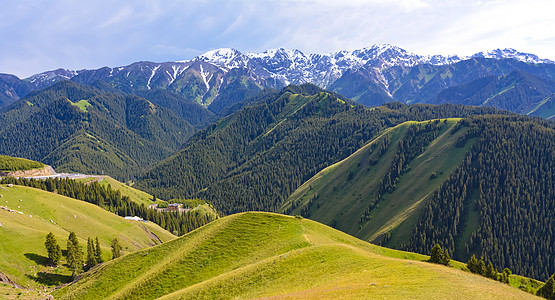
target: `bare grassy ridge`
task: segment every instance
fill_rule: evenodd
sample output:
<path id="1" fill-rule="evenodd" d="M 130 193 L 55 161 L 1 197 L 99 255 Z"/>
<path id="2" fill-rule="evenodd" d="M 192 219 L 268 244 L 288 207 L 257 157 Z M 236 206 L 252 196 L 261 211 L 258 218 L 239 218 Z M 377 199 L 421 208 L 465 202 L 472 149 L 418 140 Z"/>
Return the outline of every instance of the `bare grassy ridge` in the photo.
<path id="1" fill-rule="evenodd" d="M 310 220 L 268 213 L 249 212 L 222 218 L 173 241 L 126 255 L 86 274 L 80 281 L 55 292 L 56 298 L 65 299 L 152 299 L 162 297 L 170 299 L 217 299 L 270 297 L 287 298 L 329 298 L 428 299 L 432 298 L 453 299 L 525 299 L 535 297 L 505 284 L 453 268 L 423 262 L 426 256 L 379 247 L 365 242 L 326 226 Z"/>

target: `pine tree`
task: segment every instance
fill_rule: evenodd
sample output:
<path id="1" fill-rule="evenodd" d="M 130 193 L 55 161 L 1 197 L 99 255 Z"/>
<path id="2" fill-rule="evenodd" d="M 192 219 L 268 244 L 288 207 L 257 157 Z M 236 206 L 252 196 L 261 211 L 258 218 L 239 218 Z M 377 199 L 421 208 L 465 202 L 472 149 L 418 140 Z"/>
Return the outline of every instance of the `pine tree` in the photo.
<path id="1" fill-rule="evenodd" d="M 75 232 L 70 232 L 67 243 L 67 259 L 69 267 L 72 272 L 73 277 L 80 273 L 83 264 L 82 257 L 83 256 L 81 248 L 79 245 Z"/>
<path id="2" fill-rule="evenodd" d="M 512 273 L 510 269 L 509 268 L 505 268 L 503 271 L 503 273 L 501 275 L 501 279 L 500 281 L 508 284 L 509 282 L 510 275 L 512 275 Z"/>
<path id="3" fill-rule="evenodd" d="M 554 273 L 547 281 L 537 292 L 537 295 L 551 300 L 555 300 L 555 275 Z"/>
<path id="4" fill-rule="evenodd" d="M 441 263 L 444 265 L 449 265 L 450 260 L 450 256 L 448 250 L 449 249 L 446 249 Z"/>
<path id="5" fill-rule="evenodd" d="M 494 267 L 492 263 L 493 262 L 489 262 L 484 276 L 485 276 L 492 279 L 496 280 L 497 278 L 497 271 Z"/>
<path id="6" fill-rule="evenodd" d="M 112 241 L 111 247 L 112 249 L 112 253 L 113 259 L 118 258 L 120 255 L 121 257 L 121 246 L 117 238 L 114 238 Z"/>
<path id="7" fill-rule="evenodd" d="M 95 258 L 98 264 L 103 262 L 102 257 L 102 252 L 99 241 L 98 237 L 96 237 L 95 244 Z"/>
<path id="8" fill-rule="evenodd" d="M 96 265 L 97 263 L 97 261 L 95 255 L 95 247 L 92 239 L 89 236 L 87 244 L 87 262 L 86 260 L 87 269 L 89 269 Z"/>
<path id="9" fill-rule="evenodd" d="M 438 264 L 448 265 L 450 261 L 450 257 L 447 248 L 445 252 L 445 254 L 442 250 L 440 245 L 436 244 L 431 250 L 430 259 L 427 261 Z"/>
<path id="10" fill-rule="evenodd" d="M 61 250 L 52 232 L 50 232 L 46 237 L 45 245 L 48 255 L 48 257 L 51 263 L 55 266 L 59 263 L 62 255 Z"/>
<path id="11" fill-rule="evenodd" d="M 472 256 L 468 262 L 467 263 L 467 267 L 472 273 L 476 273 L 481 274 L 480 272 L 478 260 L 477 260 L 475 255 L 472 255 Z"/>
<path id="12" fill-rule="evenodd" d="M 485 262 L 482 257 L 478 263 L 477 275 L 478 274 L 480 274 L 485 276 L 487 270 L 486 267 Z"/>

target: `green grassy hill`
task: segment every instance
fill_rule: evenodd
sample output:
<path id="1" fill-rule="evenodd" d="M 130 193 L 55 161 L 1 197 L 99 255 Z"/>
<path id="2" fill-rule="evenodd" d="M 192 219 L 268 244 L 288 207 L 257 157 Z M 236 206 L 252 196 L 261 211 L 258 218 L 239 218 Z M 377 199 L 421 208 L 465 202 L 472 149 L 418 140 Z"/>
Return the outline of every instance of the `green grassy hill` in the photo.
<path id="1" fill-rule="evenodd" d="M 85 251 L 88 236 L 93 238 L 98 236 L 105 260 L 111 259 L 110 245 L 111 239 L 118 238 L 123 248 L 124 254 L 173 239 L 175 236 L 150 222 L 146 223 L 126 220 L 97 206 L 81 201 L 36 189 L 19 186 L 8 187 L 0 184 L 0 206 L 16 211 L 12 212 L 0 208 L 0 253 L 0 271 L 7 275 L 10 279 L 23 286 L 33 286 L 57 284 L 70 280 L 70 272 L 64 267 L 53 269 L 47 266 L 47 255 L 44 245 L 46 235 L 50 232 L 54 233 L 59 244 L 64 250 L 70 230 L 74 231 L 78 237 L 81 245 Z"/>
<path id="2" fill-rule="evenodd" d="M 151 248 L 138 251 L 106 263 L 85 274 L 80 280 L 55 292 L 54 297 L 62 299 L 152 299 L 161 297 L 171 299 L 196 299 L 209 298 L 222 299 L 272 297 L 287 298 L 329 298 L 428 299 L 432 298 L 455 299 L 497 299 L 501 298 L 526 299 L 534 296 L 504 284 L 453 268 L 422 262 L 428 257 L 417 254 L 387 249 L 364 242 L 346 234 L 310 220 L 269 213 L 243 213 L 222 218 L 175 240 Z"/>
<path id="3" fill-rule="evenodd" d="M 407 132 L 411 126 L 425 127 L 430 122 L 407 122 L 384 131 L 382 135 L 344 160 L 323 170 L 296 190 L 283 205 L 282 210 L 291 214 L 301 214 L 312 219 L 332 226 L 357 237 L 374 242 L 384 242 L 384 237 L 388 237 L 388 246 L 398 247 L 410 238 L 411 224 L 415 222 L 422 204 L 425 200 L 455 169 L 462 161 L 473 142 L 466 143 L 465 147 L 455 147 L 456 141 L 465 134 L 466 130 L 453 131 L 459 119 L 445 119 L 437 122 L 438 129 L 435 137 L 428 144 L 424 151 L 408 163 L 407 171 L 398 177 L 395 190 L 391 192 L 380 191 L 382 180 L 396 160 L 398 147 L 407 137 Z M 375 203 L 369 212 L 370 204 Z"/>

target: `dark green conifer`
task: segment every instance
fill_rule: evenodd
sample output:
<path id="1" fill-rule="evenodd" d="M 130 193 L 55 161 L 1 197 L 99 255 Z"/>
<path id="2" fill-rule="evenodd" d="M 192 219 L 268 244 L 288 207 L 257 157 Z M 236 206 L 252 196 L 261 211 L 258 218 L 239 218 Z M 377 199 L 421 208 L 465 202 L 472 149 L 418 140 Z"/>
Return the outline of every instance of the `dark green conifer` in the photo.
<path id="1" fill-rule="evenodd" d="M 102 252 L 99 241 L 98 237 L 96 237 L 95 244 L 95 258 L 98 264 L 103 262 L 102 257 Z"/>
<path id="2" fill-rule="evenodd" d="M 478 260 L 477 260 L 475 255 L 472 255 L 472 256 L 468 262 L 467 263 L 467 267 L 472 273 L 476 273 L 480 274 L 480 272 Z"/>
<path id="3" fill-rule="evenodd" d="M 111 243 L 112 253 L 113 259 L 118 258 L 120 255 L 121 257 L 121 246 L 117 238 L 114 238 Z"/>
<path id="4" fill-rule="evenodd" d="M 95 255 L 95 248 L 93 240 L 89 237 L 88 239 L 87 246 L 87 259 L 86 263 L 88 270 L 97 264 L 97 261 Z"/>
<path id="5" fill-rule="evenodd" d="M 55 266 L 59 263 L 62 255 L 61 250 L 52 232 L 50 232 L 46 237 L 45 245 L 48 255 L 48 257 L 51 263 Z"/>
<path id="6" fill-rule="evenodd" d="M 485 276 L 492 279 L 496 280 L 497 278 L 497 271 L 494 267 L 492 263 L 493 262 L 489 262 L 488 267 L 487 265 L 486 271 L 484 276 Z"/>
<path id="7" fill-rule="evenodd" d="M 69 267 L 72 272 L 72 276 L 74 277 L 80 273 L 82 269 L 83 264 L 82 257 L 83 256 L 82 251 L 75 233 L 74 232 L 70 232 L 67 243 L 67 259 Z"/>
<path id="8" fill-rule="evenodd" d="M 546 298 L 546 299 L 555 300 L 555 275 L 554 273 L 547 281 L 537 292 L 537 295 Z"/>
<path id="9" fill-rule="evenodd" d="M 430 258 L 428 261 L 433 263 L 447 265 L 449 264 L 450 259 L 449 254 L 447 249 L 445 253 L 442 250 L 440 245 L 436 244 L 432 249 L 431 251 Z"/>
<path id="10" fill-rule="evenodd" d="M 478 268 L 476 273 L 479 274 L 483 275 L 485 276 L 487 269 L 485 263 L 485 261 L 481 258 L 478 263 Z"/>

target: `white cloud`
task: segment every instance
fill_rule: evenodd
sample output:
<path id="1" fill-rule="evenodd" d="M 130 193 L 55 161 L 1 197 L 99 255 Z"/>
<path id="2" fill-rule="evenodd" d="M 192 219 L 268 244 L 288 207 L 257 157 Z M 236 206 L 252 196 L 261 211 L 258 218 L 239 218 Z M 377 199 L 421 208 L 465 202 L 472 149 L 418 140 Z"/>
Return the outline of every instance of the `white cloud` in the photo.
<path id="1" fill-rule="evenodd" d="M 123 65 L 138 60 L 164 61 L 186 59 L 206 50 L 223 47 L 232 47 L 242 51 L 262 51 L 269 48 L 296 48 L 306 52 L 332 52 L 342 49 L 356 49 L 378 43 L 389 43 L 413 52 L 425 54 L 469 54 L 487 49 L 510 47 L 555 60 L 555 19 L 551 16 L 555 8 L 555 2 L 551 0 L 488 0 L 351 0 L 271 0 L 265 1 L 233 0 L 229 1 L 203 0 L 180 1 L 174 0 L 73 1 L 67 0 L 51 1 L 24 0 L 7 2 L 0 13 L 0 72 L 13 73 L 22 76 L 59 67 L 78 69 L 110 65 Z"/>

